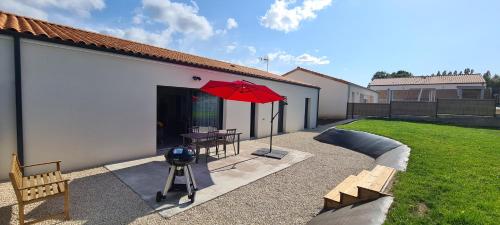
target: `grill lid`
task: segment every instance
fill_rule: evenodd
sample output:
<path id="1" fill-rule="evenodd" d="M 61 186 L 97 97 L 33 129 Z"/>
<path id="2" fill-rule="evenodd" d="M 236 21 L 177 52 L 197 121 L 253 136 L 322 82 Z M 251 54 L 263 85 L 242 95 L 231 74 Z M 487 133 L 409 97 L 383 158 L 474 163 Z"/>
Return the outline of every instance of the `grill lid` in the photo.
<path id="1" fill-rule="evenodd" d="M 181 146 L 177 147 L 175 147 L 170 149 L 165 155 L 166 160 L 169 164 L 177 166 L 183 166 L 193 162 L 195 158 L 195 154 L 193 150 L 189 147 Z"/>

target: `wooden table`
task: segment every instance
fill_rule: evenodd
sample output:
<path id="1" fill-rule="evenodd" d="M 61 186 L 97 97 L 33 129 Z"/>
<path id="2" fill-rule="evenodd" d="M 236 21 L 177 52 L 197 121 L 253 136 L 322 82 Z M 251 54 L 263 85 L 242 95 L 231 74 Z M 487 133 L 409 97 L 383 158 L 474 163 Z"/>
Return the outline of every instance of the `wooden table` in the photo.
<path id="1" fill-rule="evenodd" d="M 192 142 L 196 147 L 198 153 L 198 147 L 196 143 L 201 140 L 209 138 L 208 137 L 208 132 L 200 132 L 198 133 L 189 133 L 181 134 L 179 135 L 183 137 L 183 144 L 186 144 L 186 139 L 188 139 L 192 140 Z M 240 150 L 240 136 L 242 133 L 240 132 L 236 132 L 238 133 L 235 133 L 237 140 L 237 147 L 236 154 L 239 154 Z M 228 135 L 225 130 L 220 130 L 217 134 L 218 138 L 226 138 Z M 224 143 L 224 149 L 226 149 L 226 143 Z M 197 159 L 198 161 L 198 156 Z"/>

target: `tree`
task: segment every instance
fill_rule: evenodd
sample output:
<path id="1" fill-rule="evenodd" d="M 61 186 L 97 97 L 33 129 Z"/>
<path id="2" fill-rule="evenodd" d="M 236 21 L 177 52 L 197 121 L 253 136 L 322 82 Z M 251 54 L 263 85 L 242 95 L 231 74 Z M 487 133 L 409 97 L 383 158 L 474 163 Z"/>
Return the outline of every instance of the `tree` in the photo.
<path id="1" fill-rule="evenodd" d="M 411 77 L 413 76 L 413 74 L 407 71 L 401 70 L 399 70 L 399 71 L 391 73 L 390 74 L 384 71 L 379 71 L 374 74 L 372 78 L 372 80 L 375 79 L 392 78 Z"/>
<path id="2" fill-rule="evenodd" d="M 471 69 L 470 72 L 470 74 L 474 74 L 474 69 Z"/>
<path id="3" fill-rule="evenodd" d="M 458 73 L 456 69 L 453 73 L 453 75 L 458 75 Z"/>
<path id="4" fill-rule="evenodd" d="M 446 76 L 447 75 L 447 71 L 445 69 L 442 73 L 443 76 Z"/>
<path id="5" fill-rule="evenodd" d="M 436 75 L 437 76 L 441 76 L 441 72 L 439 70 Z"/>
<path id="6" fill-rule="evenodd" d="M 464 74 L 462 70 L 461 72 L 460 70 L 459 75 L 463 75 Z"/>
<path id="7" fill-rule="evenodd" d="M 465 75 L 469 75 L 470 73 L 470 68 L 466 68 L 465 70 L 464 68 L 464 73 Z"/>
<path id="8" fill-rule="evenodd" d="M 401 70 L 399 70 L 399 71 L 391 73 L 391 75 L 390 76 L 394 78 L 408 77 L 412 77 L 413 75 L 413 74 L 407 71 Z"/>
<path id="9" fill-rule="evenodd" d="M 489 87 L 499 90 L 500 88 L 500 75 L 496 74 L 488 80 L 487 81 L 487 87 Z"/>
<path id="10" fill-rule="evenodd" d="M 454 75 L 453 74 L 450 70 L 448 73 L 448 76 Z"/>
<path id="11" fill-rule="evenodd" d="M 387 78 L 388 78 L 389 74 L 387 72 L 383 71 L 379 71 L 377 72 L 373 75 L 372 80 L 374 79 Z"/>
<path id="12" fill-rule="evenodd" d="M 488 69 L 483 75 L 484 80 L 485 79 L 487 86 L 495 89 L 500 89 L 500 76 L 497 74 L 496 73 L 493 77 Z"/>
<path id="13" fill-rule="evenodd" d="M 490 87 L 495 88 L 498 90 L 499 88 L 500 90 L 500 75 L 496 74 L 494 74 L 496 75 L 492 77 L 490 83 Z"/>

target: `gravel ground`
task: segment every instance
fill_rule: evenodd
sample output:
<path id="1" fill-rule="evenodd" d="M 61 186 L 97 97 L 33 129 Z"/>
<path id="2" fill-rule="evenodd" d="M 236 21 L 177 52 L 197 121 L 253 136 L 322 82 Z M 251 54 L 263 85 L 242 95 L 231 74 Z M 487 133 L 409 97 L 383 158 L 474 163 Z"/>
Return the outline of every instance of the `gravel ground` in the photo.
<path id="1" fill-rule="evenodd" d="M 276 145 L 312 153 L 314 156 L 300 163 L 296 164 L 277 173 L 270 175 L 168 219 L 163 218 L 159 214 L 152 212 L 148 205 L 109 171 L 102 167 L 70 173 L 71 211 L 72 220 L 63 224 L 219 224 L 304 224 L 321 211 L 323 204 L 322 196 L 349 175 L 358 173 L 363 169 L 371 169 L 374 165 L 374 160 L 367 156 L 338 147 L 318 142 L 312 139 L 321 128 L 316 130 L 298 132 L 275 136 L 272 141 Z M 0 224 L 17 224 L 17 204 L 10 183 L 0 183 Z M 32 218 L 62 209 L 62 199 L 30 205 L 27 210 L 27 217 Z M 61 222 L 52 220 L 41 224 L 52 224 Z M 269 139 L 260 139 L 256 141 L 268 143 Z"/>

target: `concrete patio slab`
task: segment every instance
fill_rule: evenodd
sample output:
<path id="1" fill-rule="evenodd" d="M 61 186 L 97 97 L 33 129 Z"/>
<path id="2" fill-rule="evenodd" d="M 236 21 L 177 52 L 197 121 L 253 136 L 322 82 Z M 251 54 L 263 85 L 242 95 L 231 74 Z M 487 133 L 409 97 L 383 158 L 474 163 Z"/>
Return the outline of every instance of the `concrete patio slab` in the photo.
<path id="1" fill-rule="evenodd" d="M 312 156 L 312 154 L 282 147 L 276 146 L 272 148 L 278 150 L 288 151 L 288 154 L 281 160 L 251 155 L 252 152 L 259 149 L 265 149 L 269 145 L 255 141 L 242 141 L 240 154 L 235 156 L 231 155 L 226 158 L 214 159 L 209 159 L 208 165 L 205 161 L 203 154 L 199 163 L 192 166 L 198 187 L 195 202 L 191 204 L 185 192 L 174 192 L 167 194 L 167 199 L 158 204 L 155 200 L 157 191 L 163 190 L 165 184 L 169 166 L 165 161 L 164 156 L 159 156 L 104 166 L 109 170 L 113 172 L 117 177 L 135 192 L 150 206 L 161 215 L 167 218 L 222 195 L 271 174 L 291 166 Z M 181 176 L 181 179 L 177 179 L 175 183 L 181 183 L 186 182 Z M 232 149 L 228 148 L 228 153 L 232 153 Z"/>

